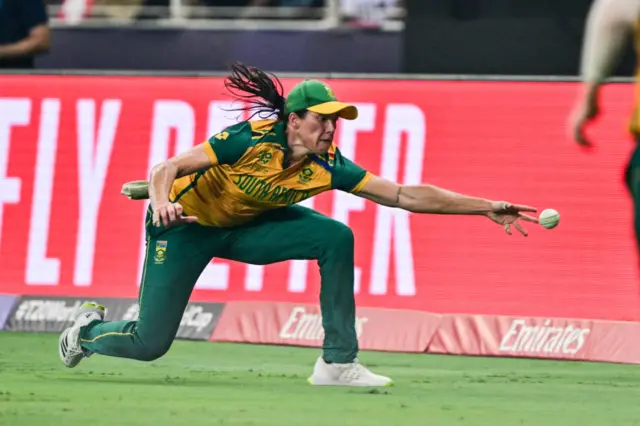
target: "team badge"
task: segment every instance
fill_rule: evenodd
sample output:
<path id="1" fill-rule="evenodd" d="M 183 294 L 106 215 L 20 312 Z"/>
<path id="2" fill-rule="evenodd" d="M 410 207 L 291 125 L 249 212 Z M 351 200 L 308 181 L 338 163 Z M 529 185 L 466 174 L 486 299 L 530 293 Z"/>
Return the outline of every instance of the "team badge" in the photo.
<path id="1" fill-rule="evenodd" d="M 324 87 L 328 95 L 333 99 L 335 99 L 336 98 L 334 93 L 330 87 L 326 85 L 324 85 Z"/>
<path id="2" fill-rule="evenodd" d="M 261 151 L 257 156 L 258 159 L 264 164 L 266 164 L 270 162 L 271 161 L 273 156 L 271 152 L 265 151 Z"/>
<path id="3" fill-rule="evenodd" d="M 305 167 L 300 173 L 299 178 L 299 182 L 305 184 L 310 182 L 313 177 L 314 172 L 311 168 L 307 167 Z"/>
<path id="4" fill-rule="evenodd" d="M 160 241 L 160 240 L 156 242 L 154 261 L 155 264 L 163 264 L 166 258 L 167 242 L 168 241 Z"/>

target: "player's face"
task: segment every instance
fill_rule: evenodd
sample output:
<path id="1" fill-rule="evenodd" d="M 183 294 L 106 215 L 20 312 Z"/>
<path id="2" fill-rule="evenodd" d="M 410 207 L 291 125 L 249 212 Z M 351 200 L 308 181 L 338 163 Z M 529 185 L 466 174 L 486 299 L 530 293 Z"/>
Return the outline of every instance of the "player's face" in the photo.
<path id="1" fill-rule="evenodd" d="M 300 126 L 298 130 L 298 136 L 306 149 L 313 153 L 319 154 L 326 153 L 331 145 L 335 134 L 338 117 L 338 114 L 326 115 L 322 115 L 314 112 L 308 111 L 304 118 L 300 121 Z"/>

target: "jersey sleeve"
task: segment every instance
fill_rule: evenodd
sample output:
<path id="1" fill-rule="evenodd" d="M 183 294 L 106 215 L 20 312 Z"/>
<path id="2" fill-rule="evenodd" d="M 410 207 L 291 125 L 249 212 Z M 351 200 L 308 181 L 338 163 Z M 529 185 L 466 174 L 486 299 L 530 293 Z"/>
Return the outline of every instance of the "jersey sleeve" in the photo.
<path id="1" fill-rule="evenodd" d="M 340 151 L 336 148 L 335 153 L 334 166 L 332 172 L 332 189 L 336 189 L 351 193 L 355 193 L 360 191 L 373 175 L 352 161 L 342 155 Z"/>
<path id="2" fill-rule="evenodd" d="M 218 165 L 227 164 L 232 165 L 240 159 L 251 146 L 252 139 L 252 131 L 250 123 L 245 121 L 228 127 L 211 137 L 202 144 L 213 165 Z"/>
<path id="3" fill-rule="evenodd" d="M 49 23 L 48 22 L 48 17 L 44 0 L 21 0 L 17 3 L 22 7 L 22 18 L 25 27 L 30 30 L 37 26 Z"/>

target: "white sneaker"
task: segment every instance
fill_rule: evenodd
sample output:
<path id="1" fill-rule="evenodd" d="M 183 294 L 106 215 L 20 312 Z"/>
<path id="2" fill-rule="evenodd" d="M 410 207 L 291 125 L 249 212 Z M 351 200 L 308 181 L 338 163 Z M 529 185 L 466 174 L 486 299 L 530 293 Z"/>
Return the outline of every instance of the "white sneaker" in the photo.
<path id="1" fill-rule="evenodd" d="M 78 365 L 83 358 L 91 356 L 91 353 L 82 349 L 79 340 L 80 328 L 87 325 L 94 320 L 104 320 L 105 314 L 105 308 L 97 303 L 93 302 L 86 302 L 79 307 L 75 314 L 74 324 L 62 332 L 59 338 L 59 356 L 65 366 L 72 368 Z"/>
<path id="2" fill-rule="evenodd" d="M 390 378 L 375 374 L 360 364 L 357 358 L 353 363 L 341 364 L 333 363 L 329 364 L 325 362 L 323 358 L 319 357 L 314 367 L 313 375 L 309 377 L 308 382 L 313 385 L 324 386 L 373 386 L 377 387 L 386 386 L 392 386 L 393 382 Z"/>

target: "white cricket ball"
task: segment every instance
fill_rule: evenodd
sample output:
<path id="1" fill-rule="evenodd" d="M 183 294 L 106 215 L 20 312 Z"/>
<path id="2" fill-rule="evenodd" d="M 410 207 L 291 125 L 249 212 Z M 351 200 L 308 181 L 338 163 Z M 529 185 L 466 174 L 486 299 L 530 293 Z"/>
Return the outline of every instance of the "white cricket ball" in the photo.
<path id="1" fill-rule="evenodd" d="M 560 219 L 560 215 L 556 210 L 552 209 L 545 209 L 540 213 L 539 217 L 539 221 L 540 225 L 547 229 L 551 229 L 555 228 L 558 224 Z"/>

